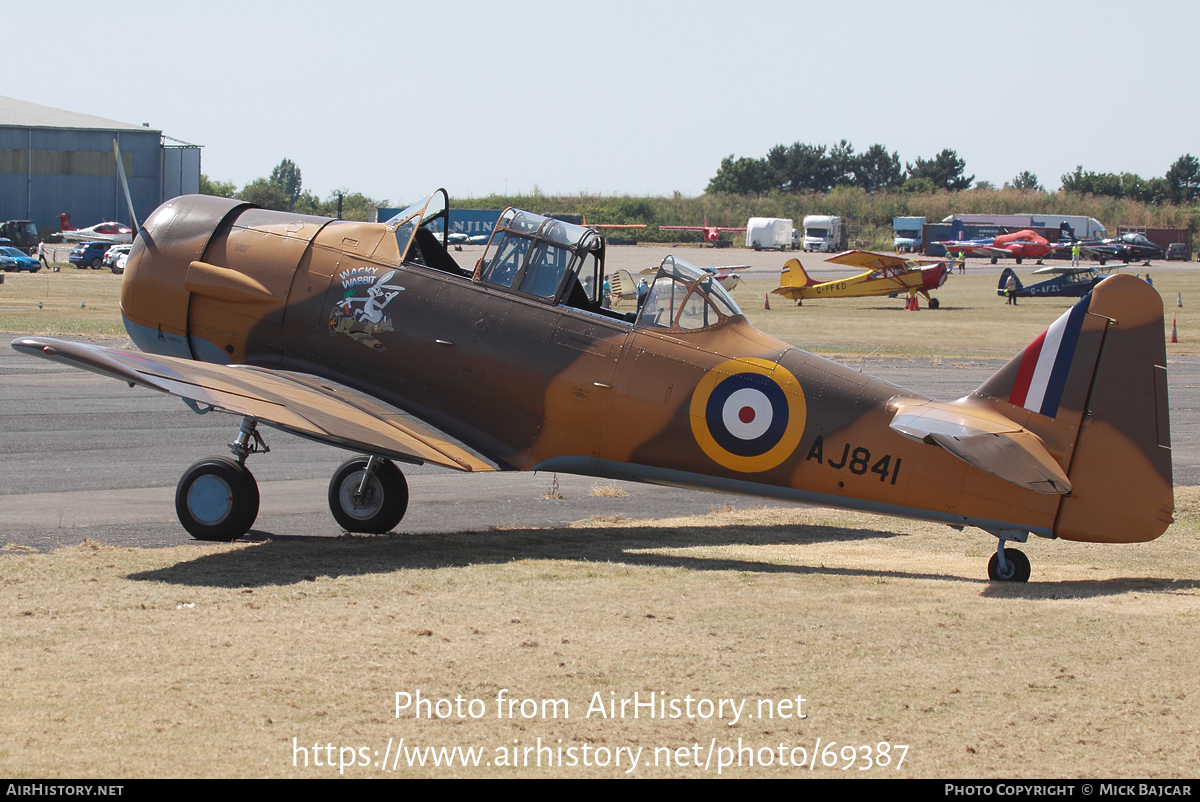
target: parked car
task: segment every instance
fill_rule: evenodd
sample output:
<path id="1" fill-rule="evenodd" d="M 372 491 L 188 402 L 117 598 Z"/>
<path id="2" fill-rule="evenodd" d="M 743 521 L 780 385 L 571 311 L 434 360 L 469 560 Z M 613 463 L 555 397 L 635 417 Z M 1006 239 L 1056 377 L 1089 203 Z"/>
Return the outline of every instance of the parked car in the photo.
<path id="1" fill-rule="evenodd" d="M 31 257 L 15 246 L 1 246 L 0 251 L 0 270 L 7 272 L 17 272 L 26 271 L 34 273 L 39 271 L 41 264 L 38 259 Z"/>
<path id="2" fill-rule="evenodd" d="M 126 252 L 119 255 L 111 268 L 112 272 L 116 274 L 124 274 L 126 264 L 130 254 Z"/>
<path id="3" fill-rule="evenodd" d="M 1167 261 L 1188 261 L 1188 255 L 1186 243 L 1175 242 L 1177 243 L 1170 243 L 1166 251 L 1165 257 Z"/>
<path id="4" fill-rule="evenodd" d="M 114 267 L 118 257 L 123 254 L 129 253 L 131 249 L 131 244 L 118 244 L 110 246 L 106 251 L 102 260 L 102 265 L 112 268 Z"/>
<path id="5" fill-rule="evenodd" d="M 69 256 L 69 262 L 79 268 L 89 267 L 93 269 L 98 269 L 102 266 L 104 254 L 112 243 L 102 242 L 87 242 L 79 244 L 73 248 Z"/>

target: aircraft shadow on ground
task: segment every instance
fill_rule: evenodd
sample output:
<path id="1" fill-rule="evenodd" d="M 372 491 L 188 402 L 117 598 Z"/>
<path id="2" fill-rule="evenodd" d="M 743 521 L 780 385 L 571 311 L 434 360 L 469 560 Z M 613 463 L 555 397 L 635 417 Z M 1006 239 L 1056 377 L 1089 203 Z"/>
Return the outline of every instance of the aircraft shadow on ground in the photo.
<path id="1" fill-rule="evenodd" d="M 462 568 L 484 564 L 500 565 L 520 560 L 558 560 L 706 571 L 734 571 L 755 573 L 936 580 L 975 583 L 984 586 L 982 594 L 989 597 L 1047 599 L 1104 597 L 1134 592 L 1190 592 L 1200 588 L 1198 581 L 1139 577 L 1024 584 L 997 584 L 977 576 L 962 576 L 883 569 L 840 568 L 823 565 L 802 565 L 715 556 L 649 553 L 645 550 L 796 545 L 888 539 L 905 535 L 878 530 L 823 526 L 729 526 L 717 528 L 691 527 L 672 529 L 653 528 L 513 529 L 475 533 L 363 536 L 336 538 L 272 536 L 252 529 L 251 536 L 267 536 L 255 547 L 204 555 L 169 567 L 127 575 L 127 579 L 190 586 L 233 588 L 279 586 L 314 580 L 319 576 L 335 578 L 416 569 Z"/>

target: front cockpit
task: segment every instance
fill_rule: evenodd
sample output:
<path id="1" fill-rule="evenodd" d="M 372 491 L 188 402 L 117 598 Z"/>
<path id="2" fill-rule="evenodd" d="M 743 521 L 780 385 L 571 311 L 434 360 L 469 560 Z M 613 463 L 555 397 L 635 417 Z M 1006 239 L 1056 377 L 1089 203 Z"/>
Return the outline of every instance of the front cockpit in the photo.
<path id="1" fill-rule="evenodd" d="M 735 301 L 721 285 L 717 277 L 685 261 L 668 255 L 661 264 L 652 284 L 639 300 L 638 325 L 650 328 L 662 328 L 683 331 L 705 328 L 743 314 Z"/>

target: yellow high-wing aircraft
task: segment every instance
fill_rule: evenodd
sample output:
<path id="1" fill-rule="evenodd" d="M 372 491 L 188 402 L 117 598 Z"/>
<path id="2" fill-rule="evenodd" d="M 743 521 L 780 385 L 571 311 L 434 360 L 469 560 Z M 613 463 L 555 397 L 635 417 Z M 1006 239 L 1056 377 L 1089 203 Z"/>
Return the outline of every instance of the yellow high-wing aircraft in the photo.
<path id="1" fill-rule="evenodd" d="M 803 299 L 830 297 L 855 297 L 908 294 L 910 300 L 917 292 L 926 298 L 930 308 L 938 309 L 939 301 L 930 297 L 929 292 L 944 285 L 949 273 L 946 259 L 907 259 L 899 255 L 857 250 L 851 250 L 834 255 L 824 261 L 862 268 L 866 271 L 857 275 L 825 282 L 818 282 L 808 276 L 797 259 L 788 259 L 781 273 L 780 287 L 771 292 L 803 303 Z"/>

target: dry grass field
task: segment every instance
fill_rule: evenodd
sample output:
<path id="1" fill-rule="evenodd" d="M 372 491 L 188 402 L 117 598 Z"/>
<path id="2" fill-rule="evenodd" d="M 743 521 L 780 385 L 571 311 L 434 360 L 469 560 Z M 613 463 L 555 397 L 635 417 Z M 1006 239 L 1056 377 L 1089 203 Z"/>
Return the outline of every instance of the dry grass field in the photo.
<path id="1" fill-rule="evenodd" d="M 1042 541 L 1027 545 L 1035 570 L 1028 586 L 999 586 L 979 579 L 993 543 L 982 533 L 820 509 L 768 508 L 665 521 L 591 520 L 566 529 L 131 549 L 89 543 L 48 553 L 9 552 L 0 562 L 1 771 L 13 777 L 276 776 L 738 776 L 1063 777 L 1194 777 L 1200 756 L 1200 693 L 1195 686 L 1195 657 L 1200 646 L 1200 494 L 1190 488 L 1180 491 L 1178 522 L 1159 542 L 1112 548 Z"/>
<path id="2" fill-rule="evenodd" d="M 474 776 L 488 777 L 745 776 L 896 777 L 1194 777 L 1200 761 L 1200 695 L 1195 678 L 1200 642 L 1200 490 L 1178 488 L 1176 524 L 1148 545 L 1106 546 L 1030 540 L 1030 584 L 1006 587 L 981 580 L 995 540 L 982 532 L 822 509 L 771 506 L 676 520 L 589 519 L 569 528 L 129 549 L 92 542 L 43 554 L 9 546 L 0 557 L 0 770 L 9 777 Z M 854 361 L 872 352 L 993 357 L 1021 349 L 1070 303 L 1046 299 L 1008 308 L 994 293 L 996 274 L 955 275 L 941 292 L 942 310 L 905 313 L 896 299 L 761 304 L 774 282 L 753 272 L 735 294 L 755 324 L 792 343 Z M 118 276 L 66 268 L 60 273 L 8 276 L 0 292 L 0 330 L 52 334 L 119 336 Z M 1200 354 L 1200 273 L 1157 269 L 1152 274 L 1182 332 L 1167 354 Z"/>

